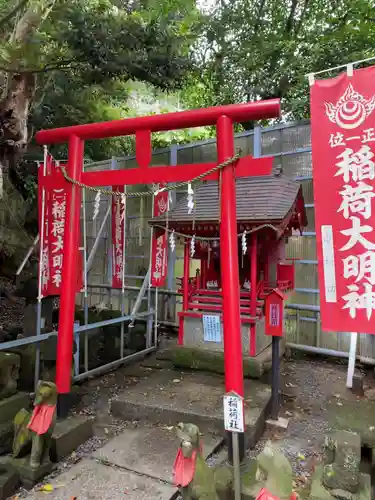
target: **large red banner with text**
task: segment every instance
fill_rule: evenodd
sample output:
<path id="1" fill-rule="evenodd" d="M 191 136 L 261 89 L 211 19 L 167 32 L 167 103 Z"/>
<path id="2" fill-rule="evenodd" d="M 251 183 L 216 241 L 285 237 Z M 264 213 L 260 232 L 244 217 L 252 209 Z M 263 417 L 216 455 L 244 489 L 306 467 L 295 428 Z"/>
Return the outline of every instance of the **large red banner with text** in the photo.
<path id="1" fill-rule="evenodd" d="M 112 288 L 122 288 L 124 275 L 125 253 L 124 243 L 125 221 L 125 204 L 121 198 L 113 196 L 112 199 L 112 247 L 113 251 L 112 262 Z M 114 191 L 124 193 L 124 186 L 113 187 Z"/>
<path id="2" fill-rule="evenodd" d="M 311 87 L 311 119 L 314 195 L 318 266 L 322 328 L 326 331 L 346 331 L 375 334 L 375 240 L 374 219 L 375 211 L 373 200 L 375 196 L 375 66 L 355 71 L 350 77 L 346 72 L 336 78 L 327 80 L 316 80 Z"/>
<path id="3" fill-rule="evenodd" d="M 43 236 L 41 243 L 42 247 L 41 271 L 42 275 L 42 286 L 41 291 L 43 297 L 60 295 L 62 282 L 64 243 L 65 222 L 66 214 L 66 189 L 45 188 L 44 190 L 38 188 L 38 208 L 39 234 Z M 38 181 L 39 187 L 44 186 L 44 177 L 53 177 L 59 167 L 53 159 L 48 155 L 46 166 L 46 171 L 44 176 L 44 166 L 40 165 L 38 172 Z M 82 256 L 79 251 L 79 272 L 77 278 L 77 286 L 76 291 L 80 292 L 83 286 Z M 44 203 L 43 218 L 42 213 L 43 202 Z"/>
<path id="4" fill-rule="evenodd" d="M 151 254 L 151 285 L 155 287 L 160 287 L 164 285 L 167 274 L 167 259 L 168 235 L 166 231 L 162 229 L 155 228 L 153 234 Z M 168 201 L 169 195 L 167 191 L 162 191 L 154 196 L 154 217 L 165 214 L 168 209 Z M 160 184 L 160 190 L 167 185 L 165 184 Z"/>

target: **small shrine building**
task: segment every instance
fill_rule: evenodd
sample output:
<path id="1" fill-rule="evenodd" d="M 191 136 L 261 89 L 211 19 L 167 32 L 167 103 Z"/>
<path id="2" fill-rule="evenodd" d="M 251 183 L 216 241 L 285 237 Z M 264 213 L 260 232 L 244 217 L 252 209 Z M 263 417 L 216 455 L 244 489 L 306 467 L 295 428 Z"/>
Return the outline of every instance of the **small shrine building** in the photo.
<path id="1" fill-rule="evenodd" d="M 294 229 L 302 232 L 307 223 L 302 187 L 299 183 L 283 175 L 272 172 L 269 176 L 237 178 L 236 185 L 237 222 L 240 289 L 240 310 L 242 329 L 243 356 L 256 356 L 270 345 L 272 339 L 264 334 L 264 300 L 267 294 L 276 287 L 286 295 L 294 290 L 294 262 L 285 258 L 285 244 Z M 191 237 L 185 238 L 184 261 L 184 276 L 177 278 L 183 298 L 182 311 L 178 313 L 179 319 L 179 345 L 220 350 L 224 349 L 222 329 L 222 295 L 220 277 L 220 250 L 219 187 L 217 181 L 205 181 L 195 188 L 193 212 L 189 214 L 185 197 L 167 214 L 152 218 L 150 222 L 156 230 L 165 228 Z M 190 276 L 190 258 L 201 261 L 199 268 Z M 195 234 L 194 243 L 190 243 Z M 201 236 L 207 240 L 199 240 Z"/>

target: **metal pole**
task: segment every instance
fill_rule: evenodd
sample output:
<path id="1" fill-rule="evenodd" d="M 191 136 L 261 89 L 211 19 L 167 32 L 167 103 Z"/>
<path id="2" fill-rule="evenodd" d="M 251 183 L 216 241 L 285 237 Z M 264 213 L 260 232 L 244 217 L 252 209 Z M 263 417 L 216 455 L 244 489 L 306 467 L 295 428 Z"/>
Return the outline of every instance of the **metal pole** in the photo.
<path id="1" fill-rule="evenodd" d="M 168 261 L 167 284 L 167 288 L 171 290 L 175 290 L 175 275 L 176 253 L 176 248 L 174 252 L 170 251 L 168 253 Z M 169 296 L 168 303 L 168 319 L 175 318 L 176 301 L 174 296 Z M 170 163 L 171 167 L 177 166 L 177 160 L 178 146 L 175 144 L 170 146 Z M 176 189 L 170 192 L 171 200 L 169 205 L 169 210 L 171 210 L 175 207 L 176 201 Z"/>
<path id="2" fill-rule="evenodd" d="M 233 459 L 234 481 L 234 500 L 241 500 L 241 485 L 240 462 L 239 438 L 239 437 L 237 432 L 232 432 Z"/>
<path id="3" fill-rule="evenodd" d="M 250 283 L 251 283 L 251 315 L 254 319 L 256 317 L 257 303 L 257 233 L 253 232 L 251 235 L 251 277 Z M 255 322 L 250 324 L 250 356 L 256 356 L 256 326 Z"/>
<path id="4" fill-rule="evenodd" d="M 32 244 L 29 249 L 25 257 L 17 270 L 15 274 L 17 276 L 21 273 L 25 266 L 32 253 L 33 252 L 35 247 L 39 241 L 39 233 L 34 239 Z"/>
<path id="5" fill-rule="evenodd" d="M 86 190 L 84 187 L 82 190 L 82 198 L 83 208 L 82 212 L 83 216 L 83 248 L 84 270 L 84 324 L 88 326 L 88 271 L 87 248 L 87 237 L 86 214 Z M 89 351 L 89 344 L 88 346 L 89 339 L 87 330 L 84 334 L 84 370 L 88 372 L 88 367 L 89 361 L 88 357 Z"/>
<path id="6" fill-rule="evenodd" d="M 122 255 L 122 278 L 121 301 L 121 315 L 124 316 L 125 306 L 125 255 L 126 233 L 127 207 L 127 201 L 125 196 L 124 201 L 123 212 L 123 242 Z M 120 351 L 120 357 L 123 358 L 124 356 L 124 322 L 122 322 L 121 325 Z M 124 186 L 124 195 L 127 191 L 126 186 Z"/>
<path id="7" fill-rule="evenodd" d="M 280 337 L 276 336 L 272 336 L 272 368 L 271 401 L 271 420 L 277 420 L 279 415 L 279 403 L 280 381 L 280 353 L 279 351 Z"/>
<path id="8" fill-rule="evenodd" d="M 190 266 L 190 252 L 189 243 L 187 239 L 184 243 L 184 264 L 183 287 L 183 311 L 187 311 L 188 310 L 188 306 L 189 296 L 188 297 L 189 289 Z"/>
<path id="9" fill-rule="evenodd" d="M 152 307 L 151 306 L 151 289 L 152 277 L 151 273 L 152 265 L 152 250 L 154 229 L 151 225 L 150 236 L 150 240 L 149 263 L 149 282 L 147 299 L 148 303 L 148 311 L 151 311 Z M 152 324 L 151 320 L 147 322 L 147 327 L 146 348 L 150 348 L 152 344 Z M 151 201 L 152 205 L 151 206 L 151 219 L 154 215 L 154 202 L 155 196 L 153 193 Z M 153 319 L 156 320 L 156 318 Z"/>
<path id="10" fill-rule="evenodd" d="M 155 310 L 154 327 L 154 346 L 157 346 L 158 330 L 158 289 L 156 286 L 155 293 L 155 305 L 154 312 Z"/>
<path id="11" fill-rule="evenodd" d="M 92 248 L 89 254 L 87 261 L 87 271 L 89 271 L 91 267 L 97 248 L 98 247 L 100 242 L 100 238 L 103 232 L 108 218 L 111 212 L 111 203 L 109 203 L 109 205 L 105 214 L 101 225 L 97 234 Z"/>
<path id="12" fill-rule="evenodd" d="M 355 371 L 356 354 L 357 346 L 358 334 L 354 332 L 351 333 L 350 343 L 349 358 L 347 376 L 346 387 L 348 388 L 352 388 L 354 371 Z"/>
<path id="13" fill-rule="evenodd" d="M 45 225 L 45 215 L 46 191 L 44 187 L 42 189 L 41 218 L 40 237 L 39 256 L 38 279 L 38 294 L 37 313 L 36 336 L 41 336 L 42 303 L 42 283 L 43 261 L 43 249 Z M 40 372 L 40 343 L 37 343 L 36 348 L 35 360 L 34 383 L 34 388 L 36 391 L 39 380 Z M 48 153 L 47 146 L 44 146 L 43 176 L 44 177 L 46 176 L 47 166 L 47 159 Z"/>
<path id="14" fill-rule="evenodd" d="M 65 225 L 66 229 L 64 236 L 64 251 L 62 281 L 60 304 L 60 318 L 58 332 L 57 357 L 56 370 L 56 382 L 59 395 L 64 396 L 70 392 L 71 386 L 71 377 L 73 342 L 73 328 L 75 304 L 76 286 L 76 280 L 78 269 L 78 254 L 80 226 L 80 200 L 81 194 L 80 187 L 74 184 L 66 183 L 67 200 Z M 79 179 L 82 169 L 84 145 L 83 141 L 76 136 L 72 136 L 69 140 L 68 149 L 68 166 L 67 168 L 69 176 L 74 179 Z M 60 398 L 60 406 L 64 406 L 63 401 L 64 398 Z"/>

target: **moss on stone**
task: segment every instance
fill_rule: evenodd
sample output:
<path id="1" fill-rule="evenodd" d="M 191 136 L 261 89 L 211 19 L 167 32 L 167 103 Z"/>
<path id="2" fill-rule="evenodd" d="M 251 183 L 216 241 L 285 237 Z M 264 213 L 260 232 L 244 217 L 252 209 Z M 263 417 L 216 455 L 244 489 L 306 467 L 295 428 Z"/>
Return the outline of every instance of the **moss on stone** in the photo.
<path id="1" fill-rule="evenodd" d="M 369 500 L 372 498 L 371 477 L 369 474 L 360 474 L 359 479 L 359 490 L 355 494 L 347 492 L 343 492 L 342 490 L 327 490 L 322 484 L 324 465 L 320 465 L 315 467 L 315 470 L 311 480 L 311 486 L 309 499 L 314 500 L 335 500 L 339 492 L 343 493 L 339 497 L 349 497 L 355 500 Z M 331 491 L 336 494 L 331 494 Z"/>
<path id="2" fill-rule="evenodd" d="M 375 445 L 375 401 L 365 400 L 348 401 L 343 399 L 341 400 L 342 406 L 338 406 L 336 400 L 330 401 L 327 407 L 329 423 L 331 428 L 349 431 L 357 433 L 361 436 L 362 445 L 368 446 L 374 449 Z"/>
<path id="3" fill-rule="evenodd" d="M 222 374 L 224 373 L 224 353 L 221 351 L 215 351 L 207 349 L 182 346 L 177 346 L 168 350 L 168 357 L 173 363 L 175 367 L 184 368 L 188 368 L 196 370 L 200 370 Z M 264 356 L 258 355 L 260 356 L 254 357 L 243 356 L 243 366 L 244 376 L 247 378 L 252 378 L 259 379 L 264 373 L 270 369 L 271 362 L 264 359 Z"/>

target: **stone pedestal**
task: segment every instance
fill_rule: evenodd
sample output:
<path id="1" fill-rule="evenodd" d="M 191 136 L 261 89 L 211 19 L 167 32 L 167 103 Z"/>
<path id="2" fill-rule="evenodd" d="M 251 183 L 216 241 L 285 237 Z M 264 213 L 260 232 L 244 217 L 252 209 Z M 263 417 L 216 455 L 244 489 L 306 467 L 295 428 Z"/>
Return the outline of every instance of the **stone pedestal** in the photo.
<path id="1" fill-rule="evenodd" d="M 92 419 L 84 416 L 73 416 L 57 422 L 55 428 L 52 438 L 51 451 L 51 458 L 53 462 L 57 462 L 69 455 L 79 446 L 91 438 L 93 434 Z"/>
<path id="2" fill-rule="evenodd" d="M 360 472 L 361 453 L 361 439 L 359 434 L 346 431 L 337 431 L 325 439 L 325 464 L 316 468 L 315 472 L 312 479 L 310 498 L 316 500 L 332 500 L 336 498 L 346 500 L 371 500 L 371 478 L 369 474 L 364 474 Z"/>
<path id="3" fill-rule="evenodd" d="M 293 489 L 293 474 L 291 465 L 289 461 L 285 456 L 273 443 L 268 442 L 263 451 L 258 455 L 256 459 L 251 459 L 244 463 L 241 468 L 242 486 L 242 500 L 255 500 L 262 488 L 266 488 L 270 493 L 281 500 L 290 500 Z"/>
<path id="4" fill-rule="evenodd" d="M 13 459 L 15 458 L 9 458 L 9 466 L 14 468 L 19 475 L 22 486 L 26 488 L 26 489 L 30 489 L 36 484 L 44 477 L 52 472 L 53 468 L 53 464 L 50 460 L 46 460 L 41 466 L 36 469 L 32 469 L 30 466 L 30 456 L 26 456 L 28 457 Z"/>
<path id="5" fill-rule="evenodd" d="M 352 433 L 347 431 L 338 431 L 331 437 L 327 438 L 325 446 L 326 450 L 326 464 L 323 471 L 323 485 L 327 488 L 345 490 L 352 493 L 356 493 L 358 489 L 361 457 L 361 440 L 359 434 Z"/>
<path id="6" fill-rule="evenodd" d="M 15 469 L 8 465 L 0 465 L 0 500 L 6 500 L 12 496 L 19 485 L 19 476 Z"/>

